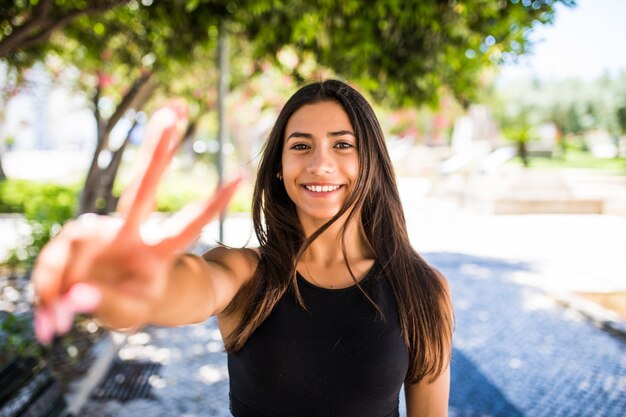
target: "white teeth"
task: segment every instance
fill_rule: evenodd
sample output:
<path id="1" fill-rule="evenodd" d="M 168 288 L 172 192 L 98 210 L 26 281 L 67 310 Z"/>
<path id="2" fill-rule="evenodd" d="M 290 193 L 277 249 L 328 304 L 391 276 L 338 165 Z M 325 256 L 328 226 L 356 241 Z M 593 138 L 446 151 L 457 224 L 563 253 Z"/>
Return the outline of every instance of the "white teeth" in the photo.
<path id="1" fill-rule="evenodd" d="M 329 192 L 334 191 L 340 187 L 340 185 L 336 185 L 332 186 L 305 186 L 309 191 L 316 192 Z"/>

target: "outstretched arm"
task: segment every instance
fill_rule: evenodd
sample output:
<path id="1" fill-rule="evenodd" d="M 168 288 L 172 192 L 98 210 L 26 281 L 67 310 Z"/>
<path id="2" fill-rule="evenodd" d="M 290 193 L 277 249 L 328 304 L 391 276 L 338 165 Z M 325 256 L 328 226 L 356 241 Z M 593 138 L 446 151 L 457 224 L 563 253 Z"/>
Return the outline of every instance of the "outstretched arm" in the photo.
<path id="1" fill-rule="evenodd" d="M 69 331 L 74 313 L 91 312 L 106 325 L 115 328 L 133 328 L 149 323 L 174 325 L 198 321 L 221 310 L 235 295 L 239 286 L 249 277 L 245 251 L 233 251 L 214 258 L 208 263 L 200 257 L 181 254 L 196 238 L 204 225 L 225 208 L 237 188 L 238 180 L 217 189 L 213 197 L 203 202 L 192 203 L 173 216 L 163 229 L 159 239 L 146 238 L 144 225 L 154 207 L 157 185 L 180 140 L 181 125 L 185 120 L 185 114 L 180 105 L 171 105 L 156 112 L 148 125 L 147 136 L 141 151 L 136 175 L 120 200 L 120 217 L 84 215 L 66 225 L 59 234 L 46 245 L 38 257 L 33 273 L 38 305 L 35 315 L 35 330 L 39 340 L 47 344 L 55 335 Z"/>
<path id="2" fill-rule="evenodd" d="M 178 258 L 170 275 L 162 298 L 155 303 L 148 319 L 149 324 L 173 326 L 200 322 L 211 316 L 220 314 L 224 311 L 247 280 L 251 278 L 256 268 L 258 260 L 257 254 L 251 249 L 230 249 L 222 247 L 216 247 L 201 257 L 189 254 L 183 255 Z"/>

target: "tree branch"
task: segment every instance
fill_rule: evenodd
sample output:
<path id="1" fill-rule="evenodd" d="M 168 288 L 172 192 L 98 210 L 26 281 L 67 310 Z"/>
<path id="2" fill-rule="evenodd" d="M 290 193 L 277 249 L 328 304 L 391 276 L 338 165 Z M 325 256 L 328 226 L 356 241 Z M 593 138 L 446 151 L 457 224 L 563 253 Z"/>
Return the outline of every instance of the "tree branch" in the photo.
<path id="1" fill-rule="evenodd" d="M 41 19 L 45 19 L 48 15 L 54 3 L 54 0 L 40 0 L 38 4 L 35 7 L 33 12 L 34 20 L 37 21 Z"/>
<path id="2" fill-rule="evenodd" d="M 55 0 L 43 0 L 37 4 L 30 15 L 21 26 L 12 28 L 11 34 L 0 41 L 0 57 L 5 56 L 17 49 L 16 46 L 25 41 L 32 32 L 37 30 L 43 23 L 46 19 L 51 3 Z"/>
<path id="3" fill-rule="evenodd" d="M 91 2 L 88 7 L 81 9 L 75 9 L 67 11 L 63 16 L 56 18 L 50 16 L 50 10 L 53 0 L 43 0 L 36 6 L 31 19 L 26 21 L 22 26 L 15 28 L 11 34 L 0 41 L 0 58 L 14 53 L 18 50 L 27 49 L 46 41 L 55 30 L 62 28 L 81 15 L 102 12 L 110 9 L 128 1 L 129 0 L 107 0 L 100 2 Z"/>
<path id="4" fill-rule="evenodd" d="M 148 72 L 137 79 L 131 87 L 127 94 L 125 95 L 112 116 L 107 121 L 103 131 L 103 136 L 107 138 L 113 128 L 123 116 L 129 108 L 131 108 L 140 95 L 145 93 L 144 89 L 150 86 L 149 82 L 153 75 L 153 72 Z"/>
<path id="5" fill-rule="evenodd" d="M 98 105 L 101 95 L 101 91 L 100 80 L 98 80 L 95 93 L 92 99 L 94 108 L 93 112 L 96 123 L 97 145 L 98 153 L 101 148 L 100 142 L 101 142 L 103 128 L 102 130 L 102 119 L 100 111 Z"/>

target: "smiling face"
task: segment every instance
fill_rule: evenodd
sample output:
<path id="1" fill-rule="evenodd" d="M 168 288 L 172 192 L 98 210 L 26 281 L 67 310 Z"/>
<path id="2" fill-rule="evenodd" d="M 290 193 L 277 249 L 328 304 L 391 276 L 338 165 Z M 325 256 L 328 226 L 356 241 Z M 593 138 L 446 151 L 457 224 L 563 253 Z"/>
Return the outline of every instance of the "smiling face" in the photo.
<path id="1" fill-rule="evenodd" d="M 330 219 L 340 210 L 353 188 L 358 176 L 358 158 L 357 141 L 349 118 L 342 106 L 334 101 L 324 101 L 313 104 L 305 105 L 292 114 L 285 128 L 281 162 L 283 182 L 288 195 L 295 205 L 302 226 L 309 224 L 316 227 Z"/>

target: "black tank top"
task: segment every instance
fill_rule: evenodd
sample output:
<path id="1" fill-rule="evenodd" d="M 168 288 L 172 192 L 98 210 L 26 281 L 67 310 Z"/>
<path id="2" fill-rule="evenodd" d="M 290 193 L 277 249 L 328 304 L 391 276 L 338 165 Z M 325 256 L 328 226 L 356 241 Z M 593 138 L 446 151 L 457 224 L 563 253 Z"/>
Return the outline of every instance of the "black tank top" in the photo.
<path id="1" fill-rule="evenodd" d="M 381 273 L 377 261 L 361 282 L 361 286 L 372 298 L 384 313 L 384 320 L 356 286 L 343 289 L 325 289 L 315 286 L 298 275 L 298 283 L 307 311 L 297 304 L 292 290 L 287 291 L 274 310 L 253 334 L 241 350 L 228 355 L 231 411 L 235 417 L 351 417 L 387 417 L 398 416 L 399 392 L 407 374 L 409 357 L 401 332 L 396 304 L 391 289 Z"/>

